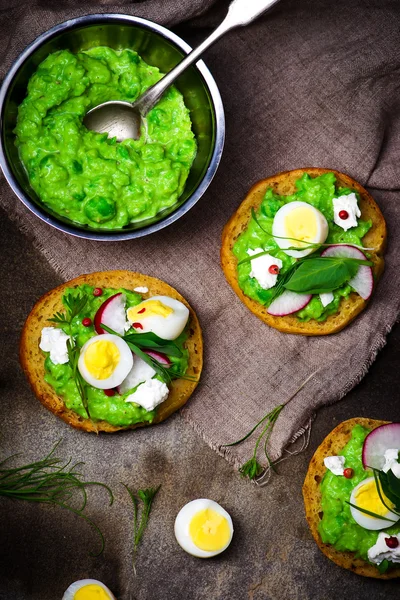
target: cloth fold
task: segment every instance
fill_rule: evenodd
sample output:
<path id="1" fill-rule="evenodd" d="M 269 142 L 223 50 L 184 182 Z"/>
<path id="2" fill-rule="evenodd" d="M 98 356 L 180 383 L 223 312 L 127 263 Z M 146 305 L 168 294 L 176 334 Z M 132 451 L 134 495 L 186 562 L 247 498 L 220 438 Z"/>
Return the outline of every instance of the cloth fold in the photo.
<path id="1" fill-rule="evenodd" d="M 14 197 L 3 178 L 0 184 L 0 205 L 17 222 L 60 275 L 68 279 L 85 272 L 113 269 L 134 269 L 166 280 L 186 297 L 198 313 L 205 337 L 205 369 L 201 384 L 183 411 L 183 416 L 210 446 L 238 466 L 250 457 L 253 441 L 229 449 L 221 446 L 242 437 L 264 415 L 277 405 L 285 402 L 311 373 L 317 373 L 282 411 L 270 441 L 269 454 L 274 460 L 303 431 L 318 407 L 340 400 L 365 374 L 398 316 L 400 307 L 399 280 L 396 258 L 400 251 L 400 211 L 399 132 L 400 6 L 397 1 L 338 0 L 334 8 L 328 0 L 282 0 L 272 11 L 248 27 L 230 33 L 207 53 L 206 60 L 220 88 L 226 109 L 227 141 L 219 170 L 207 193 L 187 215 L 166 229 L 143 239 L 119 243 L 98 243 L 66 236 L 39 221 Z M 304 166 L 318 166 L 340 170 L 371 186 L 373 195 L 384 213 L 390 232 L 385 272 L 368 307 L 351 325 L 337 335 L 315 338 L 286 335 L 267 327 L 247 310 L 225 281 L 219 263 L 221 229 L 253 183 L 274 173 Z M 204 14 L 178 30 L 193 46 L 209 32 L 202 25 L 215 21 L 228 3 L 209 0 L 186 0 L 131 2 L 42 2 L 9 2 L 0 14 L 2 76 L 24 46 L 41 32 L 64 19 L 92 12 L 123 12 L 147 17 L 170 26 Z"/>

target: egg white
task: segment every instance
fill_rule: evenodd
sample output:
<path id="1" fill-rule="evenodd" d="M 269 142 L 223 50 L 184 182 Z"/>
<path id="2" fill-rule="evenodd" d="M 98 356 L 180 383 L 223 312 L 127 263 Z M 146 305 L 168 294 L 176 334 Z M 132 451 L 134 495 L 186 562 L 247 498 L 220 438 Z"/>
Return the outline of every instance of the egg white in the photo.
<path id="1" fill-rule="evenodd" d="M 209 558 L 217 555 L 223 552 L 230 545 L 233 535 L 233 525 L 232 520 L 228 512 L 215 501 L 208 499 L 196 499 L 185 505 L 179 512 L 175 521 L 174 529 L 176 540 L 183 550 L 192 555 L 199 558 Z M 189 529 L 190 523 L 194 516 L 199 512 L 207 509 L 211 509 L 223 516 L 227 520 L 230 532 L 230 536 L 228 541 L 225 546 L 218 550 L 214 551 L 206 551 L 199 548 L 195 545 L 190 536 Z"/>
<path id="2" fill-rule="evenodd" d="M 98 389 L 111 389 L 120 385 L 131 371 L 133 364 L 132 352 L 126 342 L 118 336 L 111 334 L 104 334 L 95 336 L 88 340 L 81 349 L 80 356 L 78 362 L 78 369 L 84 380 L 89 384 Z M 88 370 L 85 364 L 85 354 L 89 346 L 100 341 L 108 341 L 114 343 L 117 347 L 120 353 L 119 363 L 109 377 L 104 379 L 96 379 Z"/>
<path id="3" fill-rule="evenodd" d="M 109 600 L 116 600 L 116 598 L 106 585 L 101 582 L 97 580 L 91 579 L 83 579 L 85 580 L 80 580 L 73 583 L 68 587 L 63 596 L 62 600 L 74 600 L 75 595 L 79 589 L 87 585 L 96 584 L 104 590 L 109 596 Z"/>
<path id="4" fill-rule="evenodd" d="M 375 517 L 371 517 L 350 505 L 351 515 L 357 523 L 362 527 L 369 530 L 379 530 L 389 528 L 392 524 L 388 521 Z M 375 481 L 373 477 L 362 480 L 353 490 L 350 499 L 351 504 L 357 505 L 357 500 L 356 495 L 359 489 L 371 481 Z M 396 522 L 398 521 L 400 517 L 391 511 L 389 509 L 383 516 Z"/>
<path id="5" fill-rule="evenodd" d="M 315 237 L 308 242 L 304 242 L 305 246 L 311 243 L 324 243 L 328 235 L 329 230 L 327 221 L 322 212 L 306 202 L 294 201 L 283 205 L 277 212 L 274 218 L 272 229 L 272 233 L 277 244 L 287 255 L 298 258 L 304 257 L 313 252 L 316 248 L 310 248 L 306 250 L 289 250 L 286 248 L 296 246 L 297 242 L 290 239 L 281 239 L 287 238 L 287 234 L 285 224 L 285 220 L 289 213 L 298 208 L 302 207 L 306 207 L 314 214 L 317 225 L 317 231 Z"/>
<path id="6" fill-rule="evenodd" d="M 138 329 L 139 333 L 153 332 L 161 338 L 167 340 L 174 340 L 183 332 L 189 317 L 189 309 L 181 302 L 167 296 L 154 296 L 142 302 L 138 306 L 145 308 L 147 301 L 159 301 L 173 310 L 168 316 L 164 317 L 160 315 L 156 315 L 142 318 L 142 315 L 137 315 L 133 322 L 128 318 L 132 324 L 134 322 L 142 324 L 142 329 Z"/>

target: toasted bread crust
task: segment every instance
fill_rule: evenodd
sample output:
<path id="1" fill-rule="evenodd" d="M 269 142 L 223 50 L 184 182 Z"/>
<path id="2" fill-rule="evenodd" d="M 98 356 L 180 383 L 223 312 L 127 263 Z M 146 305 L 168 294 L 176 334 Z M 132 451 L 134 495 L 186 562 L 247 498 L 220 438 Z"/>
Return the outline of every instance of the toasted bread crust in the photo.
<path id="1" fill-rule="evenodd" d="M 388 422 L 359 417 L 347 420 L 339 424 L 323 441 L 316 451 L 310 462 L 303 486 L 303 494 L 306 518 L 312 534 L 318 546 L 325 555 L 339 566 L 350 570 L 359 575 L 381 579 L 390 579 L 400 577 L 400 567 L 381 575 L 376 567 L 359 558 L 356 558 L 354 553 L 337 551 L 332 545 L 323 543 L 318 530 L 318 526 L 322 517 L 320 483 L 326 471 L 323 461 L 325 457 L 339 454 L 350 439 L 352 429 L 358 424 L 372 430 Z"/>
<path id="2" fill-rule="evenodd" d="M 373 270 L 375 283 L 384 271 L 384 263 L 383 254 L 385 250 L 387 234 L 385 220 L 378 206 L 371 196 L 360 184 L 350 177 L 332 169 L 312 168 L 305 168 L 280 173 L 256 183 L 223 229 L 221 253 L 221 263 L 226 279 L 240 299 L 253 313 L 268 325 L 277 329 L 281 332 L 311 336 L 318 335 L 325 335 L 338 332 L 353 320 L 367 305 L 367 301 L 363 300 L 358 294 L 352 293 L 346 298 L 342 299 L 338 313 L 329 316 L 326 321 L 320 322 L 313 319 L 307 322 L 301 322 L 297 317 L 290 315 L 279 317 L 269 315 L 266 307 L 245 295 L 239 285 L 237 271 L 237 260 L 232 250 L 235 243 L 240 234 L 247 228 L 251 215 L 251 209 L 258 210 L 267 189 L 272 188 L 278 195 L 289 195 L 295 193 L 295 183 L 304 173 L 308 173 L 313 178 L 329 172 L 335 173 L 337 185 L 350 188 L 360 195 L 359 207 L 361 211 L 361 218 L 365 220 L 372 220 L 373 225 L 363 239 L 364 247 L 372 247 L 376 250 L 370 253 L 374 265 Z"/>
<path id="3" fill-rule="evenodd" d="M 162 281 L 152 277 L 129 271 L 109 271 L 83 275 L 61 285 L 45 294 L 34 306 L 25 323 L 22 333 L 20 345 L 20 359 L 22 367 L 34 392 L 40 401 L 45 407 L 75 428 L 87 431 L 100 432 L 114 432 L 127 429 L 134 429 L 151 423 L 141 423 L 130 426 L 113 426 L 105 421 L 93 422 L 89 419 L 85 419 L 67 407 L 51 386 L 45 382 L 44 360 L 42 352 L 39 348 L 42 327 L 52 325 L 46 321 L 57 311 L 63 311 L 62 297 L 66 289 L 84 284 L 100 287 L 104 287 L 133 289 L 140 286 L 147 287 L 149 292 L 143 295 L 144 299 L 156 295 L 167 295 L 184 303 L 190 309 L 189 336 L 185 345 L 189 351 L 189 364 L 187 374 L 199 378 L 202 370 L 203 360 L 203 347 L 202 334 L 199 322 L 195 313 L 185 299 L 173 288 Z M 156 417 L 152 424 L 159 423 L 167 418 L 185 404 L 197 386 L 197 382 L 178 379 L 172 382 L 170 386 L 170 393 L 166 401 L 159 406 Z"/>

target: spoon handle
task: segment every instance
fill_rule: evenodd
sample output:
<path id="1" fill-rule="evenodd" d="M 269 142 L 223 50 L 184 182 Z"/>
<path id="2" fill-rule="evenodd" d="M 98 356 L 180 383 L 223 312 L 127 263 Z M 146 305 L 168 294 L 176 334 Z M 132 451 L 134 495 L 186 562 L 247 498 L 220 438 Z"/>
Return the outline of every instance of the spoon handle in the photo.
<path id="1" fill-rule="evenodd" d="M 142 116 L 146 116 L 169 86 L 192 64 L 197 61 L 202 54 L 221 37 L 229 31 L 239 26 L 249 24 L 279 0 L 233 0 L 229 7 L 227 15 L 224 20 L 198 47 L 193 50 L 175 67 L 153 86 L 146 91 L 138 101 L 132 105 L 139 110 Z"/>

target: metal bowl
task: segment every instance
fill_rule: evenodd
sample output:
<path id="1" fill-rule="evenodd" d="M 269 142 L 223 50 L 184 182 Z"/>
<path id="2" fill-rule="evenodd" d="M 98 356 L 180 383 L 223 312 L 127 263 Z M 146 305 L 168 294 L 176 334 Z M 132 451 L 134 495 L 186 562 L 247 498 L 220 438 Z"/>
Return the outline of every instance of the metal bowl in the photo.
<path id="1" fill-rule="evenodd" d="M 224 110 L 216 83 L 204 63 L 200 61 L 185 72 L 176 83 L 190 111 L 192 126 L 198 145 L 198 151 L 183 192 L 176 205 L 159 213 L 156 217 L 132 224 L 121 229 L 106 231 L 76 224 L 58 215 L 45 206 L 31 187 L 16 148 L 14 131 L 18 106 L 25 97 L 29 78 L 43 60 L 52 52 L 62 49 L 68 49 L 74 53 L 96 46 L 105 45 L 117 50 L 127 48 L 135 50 L 148 63 L 156 66 L 163 72 L 169 72 L 191 49 L 187 43 L 166 28 L 147 20 L 127 15 L 113 14 L 98 14 L 76 18 L 59 24 L 40 36 L 24 50 L 12 67 L 4 80 L 0 93 L 0 116 L 1 122 L 0 165 L 9 184 L 20 200 L 38 217 L 57 229 L 75 236 L 102 241 L 114 241 L 142 237 L 165 227 L 178 219 L 196 203 L 207 189 L 219 165 L 224 142 L 225 130 Z"/>

